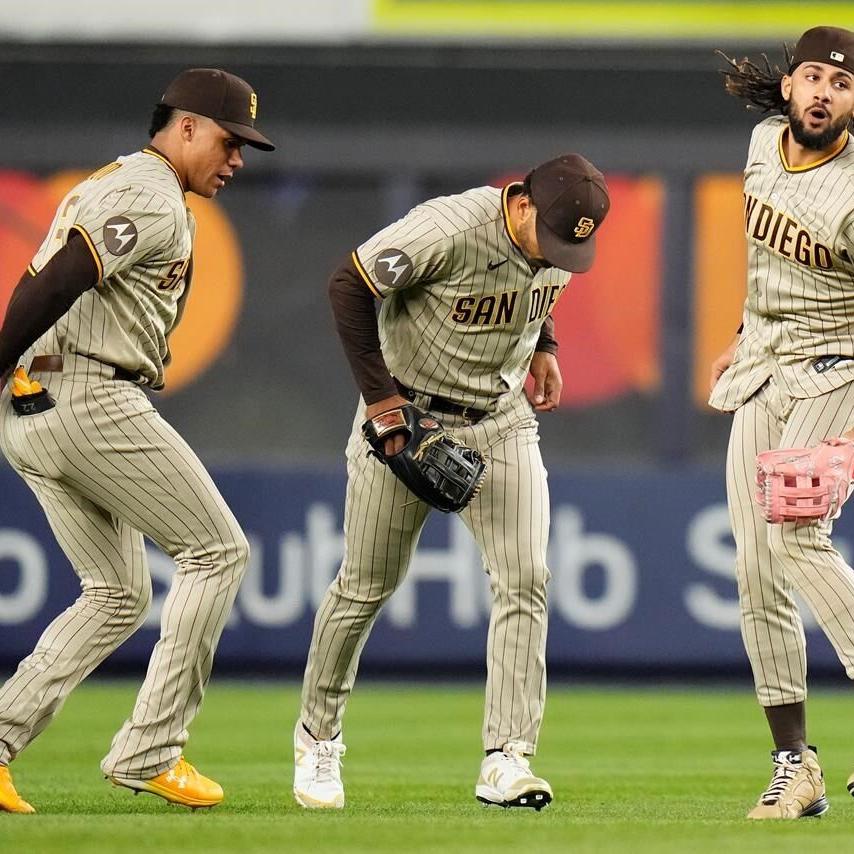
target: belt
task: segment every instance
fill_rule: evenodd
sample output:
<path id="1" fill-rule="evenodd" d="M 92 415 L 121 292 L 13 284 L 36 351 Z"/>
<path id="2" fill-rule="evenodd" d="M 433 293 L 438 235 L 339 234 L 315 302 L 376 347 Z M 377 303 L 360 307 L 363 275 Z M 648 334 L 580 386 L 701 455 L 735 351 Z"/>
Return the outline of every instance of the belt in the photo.
<path id="1" fill-rule="evenodd" d="M 814 359 L 813 363 L 813 367 L 816 372 L 822 373 L 833 367 L 838 363 L 844 361 L 850 361 L 853 357 L 838 355 L 829 355 Z"/>
<path id="2" fill-rule="evenodd" d="M 40 371 L 43 372 L 61 372 L 63 369 L 63 358 L 59 355 L 46 355 L 44 356 L 37 356 L 33 358 L 29 371 L 34 372 Z"/>
<path id="3" fill-rule="evenodd" d="M 29 372 L 63 372 L 63 357 L 60 355 L 42 355 L 34 357 L 31 363 Z M 138 383 L 140 378 L 139 374 L 108 363 L 102 363 L 114 369 L 113 379 Z"/>
<path id="4" fill-rule="evenodd" d="M 428 400 L 427 409 L 433 412 L 460 416 L 471 423 L 477 423 L 489 414 L 488 411 L 466 406 L 437 395 L 424 395 Z M 395 383 L 401 396 L 413 401 L 420 393 L 408 388 L 395 379 Z"/>

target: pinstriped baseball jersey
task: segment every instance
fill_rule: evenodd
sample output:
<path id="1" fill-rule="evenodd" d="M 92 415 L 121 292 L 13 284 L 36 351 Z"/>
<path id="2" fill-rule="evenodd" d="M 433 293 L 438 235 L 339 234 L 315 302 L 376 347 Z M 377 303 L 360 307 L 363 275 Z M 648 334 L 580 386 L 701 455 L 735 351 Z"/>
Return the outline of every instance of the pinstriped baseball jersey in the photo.
<path id="1" fill-rule="evenodd" d="M 476 408 L 491 409 L 500 395 L 522 387 L 545 317 L 550 314 L 572 275 L 557 268 L 533 270 L 521 251 L 511 228 L 507 211 L 508 188 L 479 187 L 457 195 L 430 199 L 362 244 L 353 255 L 356 265 L 369 287 L 383 302 L 378 319 L 382 352 L 391 373 L 406 386 L 431 395 L 439 395 Z"/>
<path id="2" fill-rule="evenodd" d="M 743 315 L 744 326 L 734 360 L 712 390 L 711 405 L 723 410 L 735 410 L 727 457 L 727 497 L 736 549 L 741 628 L 760 704 L 769 707 L 801 703 L 807 698 L 804 627 L 792 592 L 797 591 L 808 603 L 851 678 L 854 674 L 854 576 L 830 541 L 832 523 L 768 525 L 754 499 L 757 454 L 768 449 L 809 446 L 851 428 L 854 403 L 854 147 L 846 130 L 824 158 L 804 168 L 790 168 L 784 151 L 788 119 L 776 116 L 760 123 L 753 132 L 745 175 L 744 211 L 748 248 L 748 292 Z"/>
<path id="3" fill-rule="evenodd" d="M 156 151 L 150 148 L 115 160 L 76 186 L 63 198 L 47 236 L 34 257 L 30 270 L 37 273 L 66 242 L 72 229 L 81 232 L 93 254 L 99 273 L 98 288 L 86 292 L 63 317 L 34 345 L 33 353 L 67 353 L 84 355 L 138 374 L 143 382 L 157 389 L 163 386 L 164 365 L 169 361 L 168 337 L 176 321 L 192 251 L 195 223 L 185 201 L 183 188 L 173 166 Z"/>
<path id="4" fill-rule="evenodd" d="M 792 168 L 787 164 L 782 140 L 788 124 L 784 117 L 772 117 L 760 123 L 753 131 L 745 174 L 744 216 L 748 247 L 748 292 L 743 315 L 744 327 L 733 362 L 715 386 L 709 403 L 722 410 L 735 410 L 773 375 L 782 390 L 796 398 L 817 396 L 854 380 L 854 144 L 846 130 L 830 154 L 810 167 Z M 815 358 L 833 355 L 847 357 L 828 370 L 815 370 Z"/>
<path id="5" fill-rule="evenodd" d="M 162 631 L 134 709 L 114 739 L 101 768 L 107 776 L 145 781 L 175 766 L 188 736 L 187 729 L 202 701 L 217 644 L 247 564 L 249 547 L 238 523 L 200 461 L 174 429 L 162 419 L 141 387 L 117 376 L 115 366 L 138 372 L 154 387 L 162 385 L 168 334 L 181 312 L 194 229 L 177 175 L 165 159 L 151 148 L 109 164 L 73 189 L 61 203 L 47 238 L 36 255 L 31 272 L 40 269 L 67 240 L 69 229 L 77 229 L 86 241 L 98 266 L 99 284 L 85 292 L 65 315 L 26 352 L 22 365 L 36 355 L 62 356 L 59 368 L 35 367 L 31 376 L 49 388 L 56 406 L 40 413 L 19 417 L 11 406 L 8 389 L 0 389 L 0 450 L 36 495 L 61 546 L 81 581 L 81 595 L 48 625 L 35 648 L 0 689 L 0 764 L 9 764 L 49 724 L 75 686 L 139 627 L 151 602 L 151 585 L 142 536 L 146 536 L 176 561 L 176 572 L 162 612 Z"/>
<path id="6" fill-rule="evenodd" d="M 370 290 L 383 300 L 378 322 L 383 357 L 391 373 L 412 391 L 413 404 L 433 413 L 458 440 L 478 450 L 490 463 L 480 492 L 459 515 L 479 545 L 493 596 L 487 644 L 487 681 L 482 736 L 487 752 L 515 741 L 529 755 L 536 751 L 546 694 L 545 651 L 548 617 L 547 607 L 549 504 L 547 477 L 540 452 L 537 419 L 522 387 L 544 322 L 571 276 L 561 269 L 532 270 L 515 237 L 508 207 L 509 188 L 480 187 L 456 195 L 429 200 L 361 245 L 353 254 L 353 261 Z M 347 450 L 348 472 L 344 560 L 317 611 L 303 684 L 300 722 L 317 739 L 328 740 L 339 734 L 363 647 L 382 606 L 403 581 L 431 507 L 414 496 L 369 450 L 361 428 L 366 413 L 363 399 L 357 409 Z M 473 422 L 464 414 L 448 414 L 437 407 L 437 397 L 485 411 Z"/>

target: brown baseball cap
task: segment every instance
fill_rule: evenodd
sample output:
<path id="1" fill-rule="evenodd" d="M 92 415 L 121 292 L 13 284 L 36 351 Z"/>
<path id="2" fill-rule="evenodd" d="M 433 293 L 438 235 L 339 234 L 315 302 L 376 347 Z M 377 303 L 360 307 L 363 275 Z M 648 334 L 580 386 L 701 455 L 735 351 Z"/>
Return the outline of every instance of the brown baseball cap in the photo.
<path id="1" fill-rule="evenodd" d="M 797 65 L 806 62 L 820 62 L 836 66 L 854 74 L 854 32 L 841 28 L 820 26 L 809 29 L 804 33 L 796 44 L 791 65 L 789 69 L 790 75 Z"/>
<path id="2" fill-rule="evenodd" d="M 220 69 L 206 68 L 196 68 L 183 71 L 171 81 L 161 99 L 162 104 L 195 113 L 212 119 L 251 146 L 266 151 L 273 151 L 276 147 L 254 127 L 258 106 L 258 98 L 251 86 L 241 78 Z"/>
<path id="3" fill-rule="evenodd" d="M 537 210 L 536 233 L 542 256 L 553 266 L 573 272 L 586 272 L 592 265 L 595 253 L 595 232 L 607 215 L 610 205 L 608 192 L 604 177 L 588 160 L 577 154 L 567 154 L 535 167 L 530 176 L 531 196 Z"/>

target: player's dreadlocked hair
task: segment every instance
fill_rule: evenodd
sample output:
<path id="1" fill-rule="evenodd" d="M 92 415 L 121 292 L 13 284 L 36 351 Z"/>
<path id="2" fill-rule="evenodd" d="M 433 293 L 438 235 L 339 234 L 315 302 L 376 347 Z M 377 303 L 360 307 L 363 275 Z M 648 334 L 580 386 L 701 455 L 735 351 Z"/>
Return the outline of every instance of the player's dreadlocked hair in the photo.
<path id="1" fill-rule="evenodd" d="M 766 55 L 762 54 L 762 66 L 746 58 L 738 62 L 721 51 L 716 51 L 727 63 L 730 67 L 719 72 L 725 77 L 725 88 L 727 92 L 748 102 L 748 108 L 765 112 L 775 110 L 785 115 L 788 113 L 788 102 L 782 97 L 780 85 L 782 78 L 786 72 L 771 63 Z M 788 46 L 784 45 L 785 68 L 789 69 L 793 56 Z"/>

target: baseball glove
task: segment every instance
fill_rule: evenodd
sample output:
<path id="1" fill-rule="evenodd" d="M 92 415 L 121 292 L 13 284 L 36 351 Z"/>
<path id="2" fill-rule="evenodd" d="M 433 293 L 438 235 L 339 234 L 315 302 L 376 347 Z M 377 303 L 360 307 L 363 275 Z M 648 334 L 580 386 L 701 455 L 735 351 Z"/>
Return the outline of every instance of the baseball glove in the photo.
<path id="1" fill-rule="evenodd" d="M 372 449 L 370 453 L 390 468 L 397 478 L 421 500 L 444 512 L 459 512 L 477 495 L 485 477 L 487 464 L 479 452 L 463 444 L 448 434 L 434 418 L 410 403 L 399 408 L 390 410 L 364 422 L 362 432 Z M 402 450 L 392 455 L 385 454 L 385 439 L 396 433 L 405 433 L 406 443 Z"/>
<path id="2" fill-rule="evenodd" d="M 839 438 L 828 438 L 815 447 L 771 450 L 758 454 L 755 498 L 768 522 L 824 520 L 837 518 L 845 501 L 851 492 L 851 480 L 854 469 L 854 442 Z"/>

